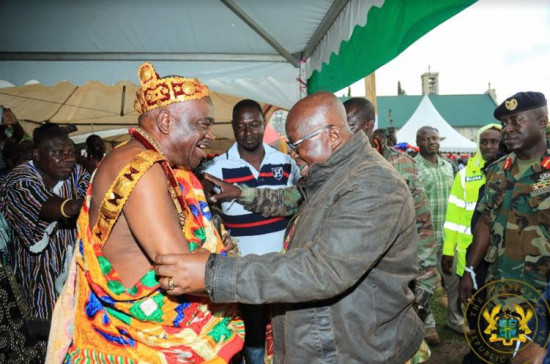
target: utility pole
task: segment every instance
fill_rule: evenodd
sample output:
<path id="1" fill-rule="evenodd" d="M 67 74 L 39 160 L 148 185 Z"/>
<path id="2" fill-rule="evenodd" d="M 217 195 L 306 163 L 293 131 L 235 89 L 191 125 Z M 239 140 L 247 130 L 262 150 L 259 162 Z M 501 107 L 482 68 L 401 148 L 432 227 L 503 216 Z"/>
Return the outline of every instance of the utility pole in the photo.
<path id="1" fill-rule="evenodd" d="M 374 106 L 376 112 L 378 113 L 377 101 L 376 94 L 376 87 L 375 72 L 373 72 L 366 77 L 364 78 L 365 86 L 365 97 L 370 101 L 371 101 Z"/>

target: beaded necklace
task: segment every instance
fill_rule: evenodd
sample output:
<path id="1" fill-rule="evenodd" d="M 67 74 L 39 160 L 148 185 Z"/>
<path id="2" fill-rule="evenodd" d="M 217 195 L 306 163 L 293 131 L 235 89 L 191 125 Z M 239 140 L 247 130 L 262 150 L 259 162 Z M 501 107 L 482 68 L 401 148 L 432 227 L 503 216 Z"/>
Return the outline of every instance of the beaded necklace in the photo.
<path id="1" fill-rule="evenodd" d="M 189 209 L 187 205 L 176 180 L 174 173 L 168 162 L 168 161 L 161 147 L 155 139 L 146 131 L 139 127 L 129 128 L 129 133 L 134 139 L 142 144 L 146 149 L 154 151 L 162 155 L 165 159 L 160 163 L 169 182 L 169 191 L 172 199 L 175 203 L 179 218 L 180 226 L 183 227 L 185 222 L 185 218 L 183 210 Z"/>

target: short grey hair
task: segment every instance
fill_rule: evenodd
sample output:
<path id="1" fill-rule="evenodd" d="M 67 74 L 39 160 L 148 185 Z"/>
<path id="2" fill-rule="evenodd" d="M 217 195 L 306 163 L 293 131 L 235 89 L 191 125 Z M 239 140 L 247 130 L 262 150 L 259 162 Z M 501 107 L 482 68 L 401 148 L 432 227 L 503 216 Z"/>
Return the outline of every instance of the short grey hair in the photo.
<path id="1" fill-rule="evenodd" d="M 435 133 L 439 134 L 439 132 L 437 128 L 430 126 L 423 126 L 417 130 L 416 137 L 417 139 L 423 134 L 427 132 L 432 131 L 437 132 Z"/>

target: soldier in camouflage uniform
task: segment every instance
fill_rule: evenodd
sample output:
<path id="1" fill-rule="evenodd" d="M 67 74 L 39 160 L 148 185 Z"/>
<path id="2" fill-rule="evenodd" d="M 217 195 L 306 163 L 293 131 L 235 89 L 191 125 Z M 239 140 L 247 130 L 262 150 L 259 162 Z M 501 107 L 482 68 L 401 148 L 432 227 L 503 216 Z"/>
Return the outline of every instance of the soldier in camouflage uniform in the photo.
<path id="1" fill-rule="evenodd" d="M 418 249 L 418 261 L 419 275 L 415 282 L 415 287 L 414 291 L 417 297 L 416 302 L 421 310 L 426 307 L 430 298 L 438 284 L 438 276 L 436 270 L 436 246 L 429 202 L 415 161 L 409 156 L 396 150 L 396 149 L 387 145 L 387 139 L 382 132 L 375 131 L 373 135 L 374 145 L 389 163 L 396 168 L 402 178 L 406 181 L 415 203 L 416 221 L 417 232 L 419 236 Z M 426 312 L 420 312 L 422 316 Z"/>
<path id="2" fill-rule="evenodd" d="M 550 144 L 546 141 L 545 130 L 548 120 L 547 102 L 543 94 L 536 92 L 520 92 L 507 99 L 495 109 L 494 116 L 501 121 L 504 142 L 512 153 L 502 158 L 490 166 L 487 171 L 487 182 L 485 195 L 477 210 L 482 213 L 474 232 L 472 254 L 468 257 L 466 272 L 460 281 L 460 295 L 464 303 L 470 298 L 473 281 L 471 272 L 484 257 L 490 264 L 488 279 L 517 279 L 530 285 L 542 293 L 546 289 L 550 266 Z"/>

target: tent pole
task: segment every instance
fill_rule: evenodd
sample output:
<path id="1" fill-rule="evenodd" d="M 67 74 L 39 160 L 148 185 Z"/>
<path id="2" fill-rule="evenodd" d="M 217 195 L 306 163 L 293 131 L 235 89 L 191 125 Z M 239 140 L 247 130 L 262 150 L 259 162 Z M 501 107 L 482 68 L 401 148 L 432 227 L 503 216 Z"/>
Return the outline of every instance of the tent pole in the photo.
<path id="1" fill-rule="evenodd" d="M 124 84 L 123 87 L 121 97 L 121 103 L 120 116 L 124 116 L 124 111 L 125 99 L 126 87 Z"/>
<path id="2" fill-rule="evenodd" d="M 300 62 L 299 73 L 300 77 L 297 84 L 299 88 L 299 95 L 300 99 L 304 98 L 308 93 L 308 92 L 306 70 L 307 61 L 303 60 Z"/>

